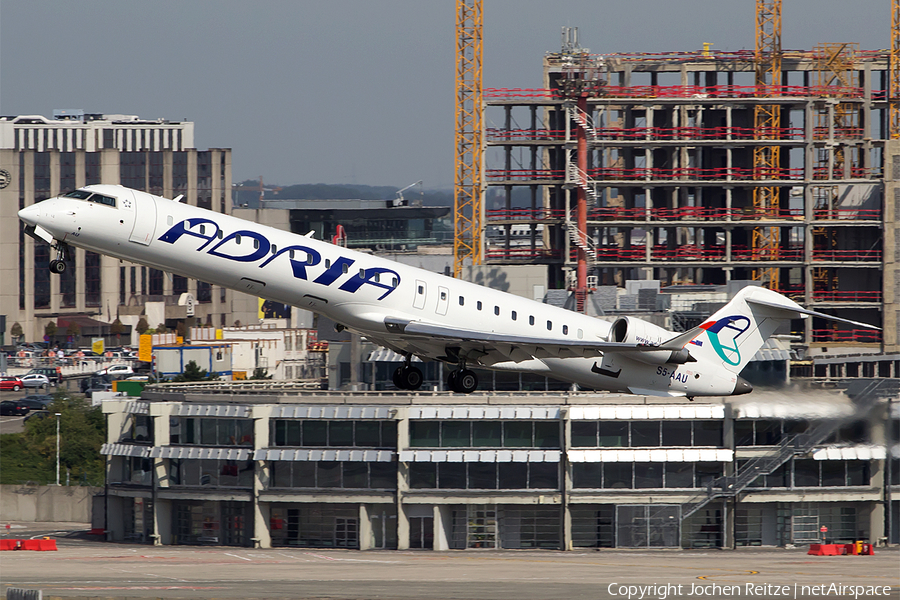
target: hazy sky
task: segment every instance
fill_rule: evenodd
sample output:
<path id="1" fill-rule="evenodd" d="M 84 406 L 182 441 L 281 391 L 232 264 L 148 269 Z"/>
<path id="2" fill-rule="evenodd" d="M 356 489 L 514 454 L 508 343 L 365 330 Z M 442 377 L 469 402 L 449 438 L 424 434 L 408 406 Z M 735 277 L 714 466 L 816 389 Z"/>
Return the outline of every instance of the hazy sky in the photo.
<path id="1" fill-rule="evenodd" d="M 1 0 L 0 5 L 0 115 L 41 114 L 50 117 L 57 107 L 194 122 L 197 148 L 232 147 L 234 180 L 264 176 L 266 183 L 350 183 L 403 186 L 422 178 L 427 189 L 453 186 L 455 1 L 449 0 Z M 723 51 L 754 48 L 754 0 L 484 0 L 484 87 L 541 87 L 541 60 L 546 51 L 559 51 L 561 26 L 578 26 L 580 44 L 596 53 L 700 50 L 704 41 Z M 783 0 L 783 48 L 808 49 L 821 42 L 858 42 L 861 49 L 889 48 L 890 0 Z"/>

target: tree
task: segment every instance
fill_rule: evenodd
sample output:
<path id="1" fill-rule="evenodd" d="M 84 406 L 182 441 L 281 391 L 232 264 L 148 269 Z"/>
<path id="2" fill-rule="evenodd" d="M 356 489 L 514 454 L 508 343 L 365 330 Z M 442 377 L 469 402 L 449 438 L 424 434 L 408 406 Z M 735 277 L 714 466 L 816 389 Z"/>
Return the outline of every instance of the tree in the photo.
<path id="1" fill-rule="evenodd" d="M 121 345 L 120 336 L 125 332 L 126 328 L 119 318 L 117 317 L 111 325 L 110 332 L 116 336 L 117 345 Z"/>
<path id="2" fill-rule="evenodd" d="M 16 321 L 11 327 L 10 332 L 11 336 L 17 341 L 22 337 L 23 337 L 24 333 L 22 326 Z"/>
<path id="3" fill-rule="evenodd" d="M 149 329 L 149 325 L 145 317 L 141 317 L 138 322 L 135 328 L 138 333 L 142 335 L 146 333 Z"/>
<path id="4" fill-rule="evenodd" d="M 195 361 L 191 360 L 186 364 L 183 372 L 177 376 L 173 378 L 172 382 L 193 382 L 206 380 L 210 380 L 214 374 L 209 374 L 205 369 L 201 369 Z"/>
<path id="5" fill-rule="evenodd" d="M 255 380 L 269 380 L 273 378 L 273 375 L 267 374 L 267 369 L 258 367 L 254 369 L 252 376 L 248 379 Z"/>
<path id="6" fill-rule="evenodd" d="M 29 481 L 45 484 L 55 482 L 56 444 L 56 418 L 54 413 L 60 413 L 60 466 L 63 473 L 68 470 L 76 481 L 80 480 L 92 485 L 103 485 L 106 459 L 98 453 L 106 438 L 106 421 L 99 407 L 91 407 L 89 402 L 82 397 L 71 396 L 65 390 L 54 395 L 55 401 L 49 408 L 51 415 L 45 418 L 28 420 L 22 433 L 0 435 L 0 452 L 3 468 L 0 472 L 0 484 L 14 484 Z"/>
<path id="7" fill-rule="evenodd" d="M 163 334 L 167 332 L 167 329 L 165 323 L 161 323 L 157 325 L 155 329 L 156 333 Z"/>
<path id="8" fill-rule="evenodd" d="M 47 337 L 51 340 L 54 338 L 57 333 L 58 329 L 57 324 L 53 321 L 49 321 L 46 325 L 44 330 Z"/>
<path id="9" fill-rule="evenodd" d="M 183 321 L 178 321 L 175 331 L 177 336 L 184 338 L 186 330 L 186 329 L 185 325 Z"/>
<path id="10" fill-rule="evenodd" d="M 66 334 L 67 338 L 77 338 L 80 334 L 80 327 L 75 322 L 70 322 L 66 330 Z"/>

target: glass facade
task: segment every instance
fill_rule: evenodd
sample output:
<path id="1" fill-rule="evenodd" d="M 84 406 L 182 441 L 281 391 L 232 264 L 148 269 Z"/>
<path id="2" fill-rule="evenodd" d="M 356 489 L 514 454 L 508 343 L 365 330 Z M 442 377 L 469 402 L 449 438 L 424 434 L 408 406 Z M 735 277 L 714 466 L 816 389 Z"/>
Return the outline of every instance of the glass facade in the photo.
<path id="1" fill-rule="evenodd" d="M 555 420 L 539 421 L 494 421 L 486 420 L 470 421 L 456 420 L 440 421 L 416 420 L 409 423 L 410 447 L 453 447 L 458 448 L 471 447 L 494 448 L 560 448 L 560 431 L 559 422 Z"/>
<path id="2" fill-rule="evenodd" d="M 721 447 L 723 439 L 723 425 L 722 421 L 682 420 L 659 421 L 647 420 L 639 421 L 572 421 L 572 447 Z"/>

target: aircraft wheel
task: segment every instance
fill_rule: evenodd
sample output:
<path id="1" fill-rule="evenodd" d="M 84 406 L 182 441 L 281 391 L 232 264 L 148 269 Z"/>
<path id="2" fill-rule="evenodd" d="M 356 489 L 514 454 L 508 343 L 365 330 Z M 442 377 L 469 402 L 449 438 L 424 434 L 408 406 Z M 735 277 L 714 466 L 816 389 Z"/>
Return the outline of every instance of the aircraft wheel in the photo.
<path id="1" fill-rule="evenodd" d="M 447 379 L 447 386 L 452 392 L 459 393 L 460 391 L 457 386 L 456 375 L 459 370 L 453 370 L 448 373 Z"/>
<path id="2" fill-rule="evenodd" d="M 392 378 L 393 384 L 399 389 L 406 389 L 404 386 L 404 379 L 402 373 L 403 367 L 401 366 L 396 369 L 393 373 Z"/>
<path id="3" fill-rule="evenodd" d="M 468 394 L 474 392 L 478 386 L 478 377 L 474 372 L 468 369 L 463 369 L 456 372 L 455 382 L 459 392 L 461 393 Z"/>
<path id="4" fill-rule="evenodd" d="M 417 390 L 422 385 L 424 378 L 421 370 L 416 367 L 409 366 L 411 367 L 401 367 L 400 380 L 403 385 L 403 389 L 412 390 Z"/>
<path id="5" fill-rule="evenodd" d="M 66 265 L 65 261 L 54 259 L 49 263 L 49 268 L 52 273 L 59 274 L 63 273 L 66 269 Z"/>

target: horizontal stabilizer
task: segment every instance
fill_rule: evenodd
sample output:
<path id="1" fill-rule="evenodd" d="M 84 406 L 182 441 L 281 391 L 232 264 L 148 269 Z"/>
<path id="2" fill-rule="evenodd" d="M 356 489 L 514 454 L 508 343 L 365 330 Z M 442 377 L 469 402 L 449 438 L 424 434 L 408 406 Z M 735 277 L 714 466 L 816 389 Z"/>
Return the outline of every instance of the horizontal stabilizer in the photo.
<path id="1" fill-rule="evenodd" d="M 778 303 L 750 297 L 746 300 L 749 304 L 753 304 L 785 312 L 792 313 L 785 318 L 796 318 L 799 316 L 812 316 L 853 325 L 858 327 L 875 330 L 881 330 L 881 328 L 868 324 L 838 317 L 823 313 L 802 308 L 798 306 L 789 306 Z"/>

